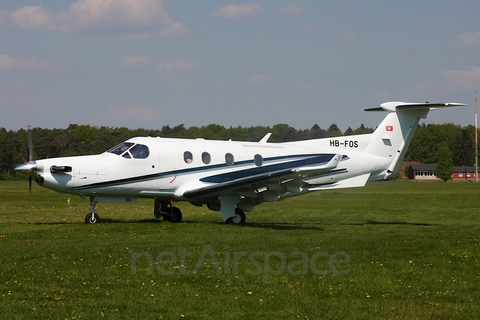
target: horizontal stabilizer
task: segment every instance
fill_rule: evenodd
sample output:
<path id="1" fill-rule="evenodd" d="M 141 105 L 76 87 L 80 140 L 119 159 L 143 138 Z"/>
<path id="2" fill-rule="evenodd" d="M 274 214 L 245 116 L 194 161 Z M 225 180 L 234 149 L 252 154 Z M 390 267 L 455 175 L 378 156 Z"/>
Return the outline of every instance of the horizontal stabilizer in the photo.
<path id="1" fill-rule="evenodd" d="M 462 106 L 466 106 L 466 104 L 460 103 L 413 103 L 399 102 L 393 101 L 395 102 L 390 102 L 382 103 L 379 107 L 363 109 L 368 112 L 385 111 L 391 111 L 393 112 L 397 110 L 433 110 L 439 108 L 453 107 Z"/>
<path id="2" fill-rule="evenodd" d="M 321 173 L 329 171 L 336 168 L 341 160 L 343 155 L 339 154 L 336 154 L 326 165 L 301 167 L 293 169 L 292 172 L 299 173 L 301 173 L 304 177 L 308 176 L 321 174 Z"/>
<path id="3" fill-rule="evenodd" d="M 356 176 L 351 178 L 339 181 L 340 182 L 319 185 L 305 186 L 309 191 L 326 190 L 330 189 L 347 188 L 358 187 L 362 187 L 367 183 L 369 176 L 370 178 L 370 174 L 364 174 L 362 175 Z"/>

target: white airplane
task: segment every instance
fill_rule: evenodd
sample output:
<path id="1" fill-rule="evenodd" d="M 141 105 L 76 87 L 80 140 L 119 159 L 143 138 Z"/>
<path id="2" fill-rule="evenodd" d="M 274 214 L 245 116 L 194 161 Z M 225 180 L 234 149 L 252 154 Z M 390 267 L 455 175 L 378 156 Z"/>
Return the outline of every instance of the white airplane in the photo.
<path id="1" fill-rule="evenodd" d="M 77 156 L 46 159 L 28 162 L 17 166 L 14 170 L 33 179 L 41 186 L 63 193 L 75 194 L 90 198 L 90 210 L 85 219 L 85 223 L 95 224 L 101 221 L 95 211 L 97 202 L 135 202 L 137 198 L 154 198 L 154 217 L 173 222 L 180 222 L 182 218 L 181 210 L 171 204 L 178 201 L 187 201 L 196 206 L 206 205 L 210 210 L 220 211 L 224 222 L 241 225 L 245 223 L 245 213 L 253 210 L 255 206 L 263 202 L 271 202 L 313 191 L 364 186 L 366 182 L 386 179 L 397 172 L 417 127 L 420 118 L 425 118 L 430 110 L 445 107 L 466 106 L 459 103 L 418 103 L 388 102 L 364 111 L 385 111 L 390 112 L 373 133 L 281 143 L 268 143 L 269 133 L 258 142 L 224 141 L 197 139 L 178 139 L 154 137 L 138 137 L 132 138 L 98 155 Z"/>

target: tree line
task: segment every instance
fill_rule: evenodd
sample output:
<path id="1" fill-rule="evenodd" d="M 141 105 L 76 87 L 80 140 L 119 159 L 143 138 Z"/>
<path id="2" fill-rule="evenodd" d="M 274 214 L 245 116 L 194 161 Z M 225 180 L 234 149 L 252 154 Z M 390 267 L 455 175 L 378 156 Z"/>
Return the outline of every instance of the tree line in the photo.
<path id="1" fill-rule="evenodd" d="M 125 140 L 135 136 L 147 136 L 173 138 L 199 138 L 223 140 L 250 141 L 258 141 L 268 132 L 273 133 L 268 142 L 282 142 L 370 133 L 375 129 L 362 125 L 355 129 L 349 128 L 343 132 L 334 123 L 327 129 L 322 129 L 316 124 L 309 129 L 298 130 L 286 124 L 279 124 L 272 126 L 230 127 L 214 124 L 198 127 L 191 127 L 187 128 L 182 124 L 173 127 L 163 126 L 161 130 L 131 129 L 123 127 L 100 127 L 71 124 L 65 129 L 52 129 L 32 128 L 31 132 L 33 140 L 33 159 L 38 159 L 67 156 L 95 154 L 103 152 Z M 438 159 L 438 150 L 440 146 L 445 146 L 450 152 L 453 165 L 473 165 L 475 153 L 474 140 L 474 129 L 472 125 L 464 127 L 452 124 L 432 125 L 421 124 L 416 132 L 405 158 L 406 161 L 416 161 L 424 163 L 436 163 Z M 27 130 L 21 129 L 16 131 L 0 128 L 0 179 L 11 179 L 15 178 L 14 169 L 16 165 L 28 161 Z"/>

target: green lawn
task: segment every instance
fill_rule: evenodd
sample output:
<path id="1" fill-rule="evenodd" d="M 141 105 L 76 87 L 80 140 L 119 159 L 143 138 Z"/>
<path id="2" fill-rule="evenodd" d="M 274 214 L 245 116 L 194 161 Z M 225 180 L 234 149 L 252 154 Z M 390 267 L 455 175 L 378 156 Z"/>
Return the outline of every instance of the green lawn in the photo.
<path id="1" fill-rule="evenodd" d="M 83 224 L 89 201 L 75 196 L 61 195 L 34 185 L 30 196 L 27 182 L 0 182 L 0 318 L 89 319 L 112 318 L 165 319 L 239 319 L 400 318 L 404 319 L 475 318 L 480 314 L 480 265 L 479 261 L 480 217 L 480 184 L 468 182 L 423 182 L 400 181 L 371 183 L 363 188 L 319 192 L 274 203 L 263 204 L 247 215 L 247 224 L 242 227 L 224 224 L 218 213 L 184 203 L 177 204 L 183 210 L 184 222 L 179 224 L 153 220 L 153 200 L 140 200 L 135 204 L 100 203 L 96 210 L 104 222 L 95 226 Z"/>

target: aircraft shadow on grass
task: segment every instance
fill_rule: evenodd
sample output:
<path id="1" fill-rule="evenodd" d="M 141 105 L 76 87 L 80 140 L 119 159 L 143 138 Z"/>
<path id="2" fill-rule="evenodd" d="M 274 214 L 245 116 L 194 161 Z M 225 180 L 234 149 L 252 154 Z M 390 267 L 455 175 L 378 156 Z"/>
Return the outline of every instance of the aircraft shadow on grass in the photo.
<path id="1" fill-rule="evenodd" d="M 423 226 L 436 226 L 440 224 L 424 223 L 415 223 L 400 221 L 380 221 L 368 220 L 363 222 L 343 224 L 319 223 L 312 224 L 311 222 L 307 225 L 302 223 L 294 224 L 286 222 L 254 223 L 245 223 L 242 227 L 250 228 L 254 228 L 278 230 L 309 230 L 324 231 L 324 228 L 319 225 L 350 225 L 354 226 L 369 225 L 400 225 Z M 147 219 L 125 220 L 104 218 L 101 223 L 112 224 L 150 224 L 165 223 L 164 221 L 155 219 Z M 42 225 L 59 225 L 78 224 L 78 222 L 72 222 L 59 221 L 55 222 L 34 222 L 31 224 Z M 188 221 L 183 220 L 181 224 L 192 224 L 205 223 L 200 221 Z M 214 224 L 223 225 L 225 224 L 222 222 L 210 222 Z"/>
<path id="2" fill-rule="evenodd" d="M 378 221 L 368 220 L 364 222 L 357 223 L 351 224 L 354 225 L 403 225 L 422 226 L 436 226 L 439 224 L 423 223 L 415 223 L 400 221 Z"/>
<path id="3" fill-rule="evenodd" d="M 162 223 L 164 222 L 154 219 L 145 219 L 129 220 L 111 219 L 107 218 L 103 218 L 101 223 L 110 224 L 139 224 L 158 223 Z M 81 223 L 75 221 L 69 222 L 61 221 L 58 221 L 54 222 L 34 222 L 31 224 L 42 225 L 62 225 L 79 224 Z M 196 223 L 198 222 L 190 221 L 184 221 L 181 223 Z"/>
<path id="4" fill-rule="evenodd" d="M 246 223 L 241 227 L 252 228 L 259 228 L 277 230 L 310 230 L 323 231 L 323 228 L 318 226 L 312 226 L 310 222 L 309 225 L 301 224 L 297 224 L 297 225 L 286 222 L 282 222 L 260 223 L 255 222 L 253 223 Z M 102 219 L 102 223 L 109 223 L 116 224 L 114 223 L 122 224 L 145 223 L 169 223 L 161 220 L 151 219 L 129 220 L 107 219 Z M 203 223 L 207 224 L 224 225 L 224 222 L 207 222 L 187 220 L 183 220 L 180 224 L 196 224 Z"/>
<path id="5" fill-rule="evenodd" d="M 261 223 L 256 222 L 254 223 L 245 223 L 242 227 L 251 228 L 269 229 L 274 230 L 283 230 L 287 231 L 294 230 L 310 230 L 321 231 L 325 230 L 322 227 L 313 225 L 310 222 L 308 225 L 299 223 L 297 224 L 293 224 L 285 222 L 281 222 Z M 225 223 L 216 222 L 216 224 L 223 224 Z"/>
<path id="6" fill-rule="evenodd" d="M 309 225 L 303 224 L 293 224 L 286 222 L 273 222 L 269 223 L 245 223 L 242 227 L 251 228 L 256 228 L 278 230 L 310 230 L 323 231 L 324 228 L 309 223 Z M 161 220 L 153 219 L 146 219 L 126 220 L 103 218 L 101 223 L 108 224 L 149 224 L 168 223 Z M 79 222 L 74 221 L 70 222 L 60 221 L 53 222 L 33 222 L 30 224 L 41 225 L 68 225 L 79 224 Z M 207 223 L 219 225 L 224 225 L 224 222 L 207 222 L 183 220 L 180 224 L 192 224 Z"/>

